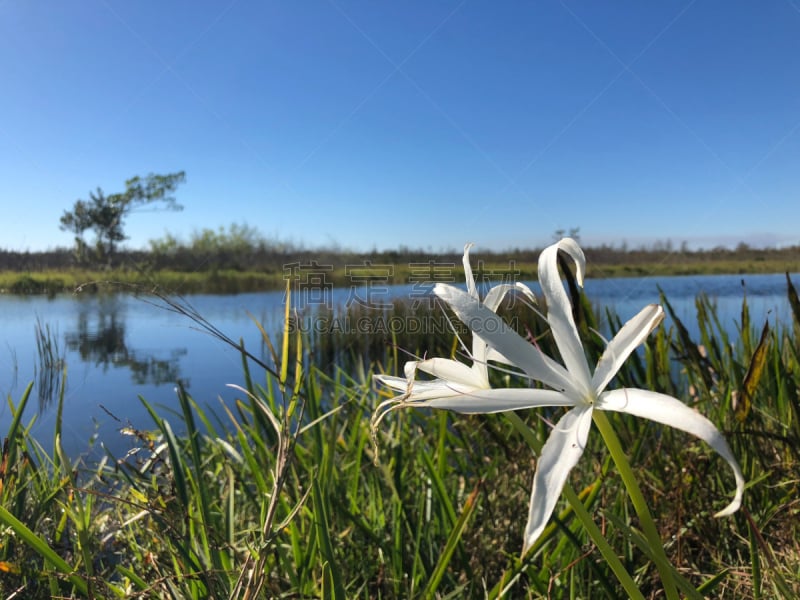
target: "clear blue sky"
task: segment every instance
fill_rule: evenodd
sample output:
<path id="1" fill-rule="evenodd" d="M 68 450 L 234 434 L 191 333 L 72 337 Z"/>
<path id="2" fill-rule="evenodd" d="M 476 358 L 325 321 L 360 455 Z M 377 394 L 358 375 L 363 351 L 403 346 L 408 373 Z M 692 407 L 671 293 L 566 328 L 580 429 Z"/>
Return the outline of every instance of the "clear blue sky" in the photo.
<path id="1" fill-rule="evenodd" d="M 554 229 L 579 227 L 585 243 L 637 244 L 666 239 L 707 247 L 718 244 L 786 245 L 800 243 L 800 0 L 640 2 L 349 1 L 195 1 L 171 2 L 104 0 L 19 2 L 6 0 L 0 2 L 0 249 L 35 250 L 71 245 L 71 236 L 58 228 L 60 214 L 99 185 L 107 193 L 122 191 L 129 176 L 186 170 L 187 180 L 176 195 L 185 212 L 132 214 L 127 221 L 128 247 L 142 247 L 168 231 L 185 239 L 196 229 L 245 222 L 272 236 L 313 247 L 336 244 L 358 250 L 411 247 L 438 251 L 472 241 L 485 248 L 533 247 L 549 241 Z"/>

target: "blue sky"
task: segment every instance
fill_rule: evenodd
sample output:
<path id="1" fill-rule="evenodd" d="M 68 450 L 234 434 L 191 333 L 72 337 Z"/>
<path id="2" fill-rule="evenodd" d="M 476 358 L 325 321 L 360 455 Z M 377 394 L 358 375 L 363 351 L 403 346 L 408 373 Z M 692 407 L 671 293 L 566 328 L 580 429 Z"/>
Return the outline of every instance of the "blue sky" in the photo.
<path id="1" fill-rule="evenodd" d="M 130 176 L 186 170 L 188 182 L 177 190 L 184 212 L 132 214 L 127 222 L 128 246 L 141 247 L 168 232 L 186 239 L 196 229 L 246 222 L 270 236 L 311 247 L 337 245 L 358 250 L 412 247 L 438 252 L 472 241 L 485 248 L 533 247 L 548 242 L 555 230 L 579 227 L 584 243 L 643 244 L 669 239 L 703 247 L 741 242 L 768 246 L 800 243 L 800 0 L 631 2 L 348 1 L 133 2 L 108 0 L 14 2 L 0 1 L 0 163 L 1 249 L 34 250 L 71 245 L 71 235 L 58 229 L 60 214 L 99 185 L 107 193 L 121 191 Z"/>

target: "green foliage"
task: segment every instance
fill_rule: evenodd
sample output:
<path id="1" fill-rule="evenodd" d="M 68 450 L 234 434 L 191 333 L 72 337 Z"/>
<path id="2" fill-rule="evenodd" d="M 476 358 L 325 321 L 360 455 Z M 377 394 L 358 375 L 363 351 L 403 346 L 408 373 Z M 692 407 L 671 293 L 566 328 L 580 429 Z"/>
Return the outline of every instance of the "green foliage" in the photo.
<path id="1" fill-rule="evenodd" d="M 167 210 L 183 210 L 171 194 L 185 179 L 185 172 L 181 172 L 165 175 L 150 174 L 144 179 L 138 176 L 125 181 L 125 192 L 107 195 L 99 188 L 94 192 L 90 192 L 88 200 L 77 200 L 74 205 L 72 211 L 65 211 L 60 220 L 60 229 L 75 233 L 75 254 L 79 264 L 89 260 L 89 248 L 83 237 L 86 230 L 93 229 L 96 235 L 95 248 L 95 257 L 111 266 L 113 259 L 116 245 L 127 238 L 124 232 L 124 222 L 128 214 L 139 208 L 156 203 L 162 203 Z"/>
<path id="2" fill-rule="evenodd" d="M 159 269 L 164 267 L 215 272 L 221 270 L 246 271 L 260 270 L 281 274 L 280 285 L 283 285 L 283 265 L 288 262 L 286 253 L 296 251 L 290 244 L 276 240 L 267 240 L 255 226 L 233 223 L 226 227 L 222 225 L 216 229 L 206 228 L 193 232 L 187 243 L 168 233 L 164 237 L 150 241 L 150 261 L 154 268 Z"/>
<path id="3" fill-rule="evenodd" d="M 189 245 L 193 251 L 210 253 L 219 252 L 246 252 L 266 244 L 264 239 L 256 228 L 246 224 L 239 224 L 233 223 L 226 228 L 221 226 L 216 231 L 207 228 L 193 234 Z"/>
<path id="4" fill-rule="evenodd" d="M 317 350 L 323 340 L 286 330 L 276 344 L 263 332 L 268 358 L 255 369 L 244 348 L 242 382 L 235 401 L 214 408 L 200 406 L 179 387 L 177 412 L 147 404 L 153 422 L 124 425 L 120 431 L 131 440 L 130 453 L 88 465 L 60 453 L 60 419 L 56 419 L 52 453 L 44 452 L 21 417 L 32 390 L 10 406 L 12 416 L 0 468 L 0 596 L 41 597 L 271 598 L 276 597 L 384 598 L 609 597 L 663 597 L 662 572 L 670 572 L 680 596 L 795 598 L 800 592 L 798 495 L 800 491 L 800 349 L 795 324 L 772 323 L 762 344 L 763 323 L 752 323 L 745 303 L 737 337 L 727 334 L 707 297 L 697 299 L 697 327 L 662 326 L 620 373 L 616 384 L 646 387 L 681 397 L 723 429 L 749 481 L 743 511 L 728 519 L 711 517 L 732 491 L 731 476 L 703 446 L 678 431 L 616 413 L 607 414 L 646 502 L 669 565 L 654 548 L 599 435 L 593 437 L 565 492 L 566 499 L 533 549 L 523 558 L 518 557 L 536 452 L 561 409 L 463 417 L 442 411 L 401 411 L 388 416 L 378 433 L 378 456 L 372 450 L 369 418 L 379 399 L 367 376 L 373 358 L 391 373 L 405 360 L 394 348 L 341 336 L 333 341 L 351 346 Z M 394 335 L 402 350 L 443 355 L 460 352 L 450 333 L 435 340 Z M 533 321 L 516 323 L 550 353 L 552 338 Z M 583 311 L 592 359 L 603 349 L 593 331 L 600 319 Z M 737 419 L 732 400 L 748 388 L 749 410 Z M 613 329 L 619 320 L 607 314 Z"/>

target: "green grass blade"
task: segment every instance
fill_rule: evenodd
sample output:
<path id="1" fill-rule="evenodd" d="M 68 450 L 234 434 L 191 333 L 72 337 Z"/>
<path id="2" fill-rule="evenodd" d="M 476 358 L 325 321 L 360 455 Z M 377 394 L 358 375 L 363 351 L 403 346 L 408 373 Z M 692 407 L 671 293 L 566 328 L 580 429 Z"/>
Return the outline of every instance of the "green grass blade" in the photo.
<path id="1" fill-rule="evenodd" d="M 325 597 L 337 600 L 345 600 L 346 596 L 340 577 L 340 570 L 337 566 L 335 560 L 328 521 L 322 494 L 317 478 L 314 478 L 312 482 L 316 536 L 318 540 L 323 561 L 328 568 L 329 582 L 325 590 Z"/>
<path id="2" fill-rule="evenodd" d="M 787 283 L 787 291 L 790 304 L 796 324 L 800 327 L 800 298 L 787 272 L 785 275 Z"/>
<path id="3" fill-rule="evenodd" d="M 145 399 L 140 396 L 140 400 L 144 405 L 150 414 L 156 424 L 165 436 L 173 474 L 175 481 L 175 491 L 183 507 L 188 511 L 190 503 L 189 496 L 189 492 L 180 447 L 168 421 L 161 418 L 155 410 Z"/>
<path id="4" fill-rule="evenodd" d="M 762 575 L 761 571 L 760 556 L 754 525 L 751 521 L 748 525 L 748 532 L 750 552 L 753 600 L 760 600 L 761 596 L 762 582 Z"/>
<path id="5" fill-rule="evenodd" d="M 479 489 L 481 484 L 479 483 L 469 496 L 465 502 L 464 509 L 452 529 L 445 546 L 437 562 L 426 586 L 422 594 L 423 598 L 432 598 L 438 588 L 447 569 L 454 552 L 460 541 L 467 524 L 477 505 Z"/>
<path id="6" fill-rule="evenodd" d="M 128 567 L 121 565 L 117 565 L 116 570 L 121 573 L 131 581 L 135 585 L 141 590 L 146 590 L 151 586 L 132 569 Z"/>
<path id="7" fill-rule="evenodd" d="M 704 598 L 710 597 L 719 585 L 730 573 L 730 569 L 726 568 L 721 571 L 701 584 L 696 591 Z"/>
<path id="8" fill-rule="evenodd" d="M 203 463 L 200 445 L 201 435 L 195 424 L 194 415 L 190 399 L 183 385 L 179 384 L 178 397 L 185 423 L 187 428 L 186 437 L 188 438 L 192 460 L 188 469 L 194 471 L 192 482 L 196 485 L 192 485 L 193 496 L 199 497 L 201 525 L 198 531 L 206 554 L 210 555 L 214 568 L 219 572 L 224 571 L 219 554 L 215 549 L 213 544 L 209 544 L 209 534 L 216 528 L 211 516 L 211 502 L 208 491 L 208 487 L 205 483 L 206 479 L 203 472 Z"/>
<path id="9" fill-rule="evenodd" d="M 24 391 L 19 403 L 15 408 L 9 396 L 9 403 L 13 417 L 9 428 L 7 436 L 9 440 L 7 460 L 10 465 L 16 463 L 16 452 L 18 441 L 20 424 L 24 410 L 30 397 L 34 385 L 31 381 Z"/>
<path id="10" fill-rule="evenodd" d="M 428 475 L 433 486 L 436 491 L 437 498 L 443 507 L 448 519 L 446 525 L 448 528 L 455 527 L 457 522 L 457 515 L 445 487 L 445 483 L 439 474 L 439 470 L 434 465 L 432 460 L 427 452 L 421 452 L 420 454 Z"/>
<path id="11" fill-rule="evenodd" d="M 43 540 L 13 515 L 4 507 L 0 505 L 0 519 L 5 525 L 9 527 L 27 544 L 43 558 L 50 563 L 61 573 L 66 575 L 68 580 L 72 583 L 79 592 L 85 596 L 88 592 L 88 587 L 87 582 L 73 573 L 73 568 L 63 559 Z"/>
<path id="12" fill-rule="evenodd" d="M 627 525 L 619 516 L 607 511 L 605 515 L 623 534 L 626 538 L 631 540 L 655 565 L 660 558 L 656 552 L 654 552 L 652 546 L 640 532 Z M 672 564 L 667 561 L 664 568 L 671 570 L 671 576 L 676 585 L 684 595 L 684 597 L 696 600 L 703 600 L 703 595 L 696 590 L 692 584 L 687 580 L 676 570 Z"/>
<path id="13" fill-rule="evenodd" d="M 752 405 L 752 400 L 765 368 L 767 360 L 767 352 L 769 345 L 769 333 L 770 331 L 768 321 L 764 326 L 759 342 L 754 352 L 743 381 L 741 393 L 739 396 L 739 403 L 734 408 L 736 418 L 739 423 L 743 423 L 746 420 Z"/>

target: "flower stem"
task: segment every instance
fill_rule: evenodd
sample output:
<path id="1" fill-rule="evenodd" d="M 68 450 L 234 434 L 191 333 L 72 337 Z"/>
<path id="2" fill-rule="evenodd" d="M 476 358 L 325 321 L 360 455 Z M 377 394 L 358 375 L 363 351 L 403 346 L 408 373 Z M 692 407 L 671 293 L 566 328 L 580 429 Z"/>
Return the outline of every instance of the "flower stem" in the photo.
<path id="1" fill-rule="evenodd" d="M 666 597 L 670 600 L 679 600 L 679 596 L 672 571 L 672 567 L 664 551 L 663 544 L 644 497 L 639 487 L 626 455 L 618 438 L 606 415 L 602 411 L 594 410 L 593 415 L 594 422 L 601 434 L 620 475 L 637 514 L 644 534 L 650 547 L 665 590 Z"/>

